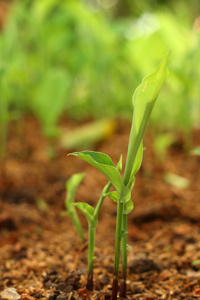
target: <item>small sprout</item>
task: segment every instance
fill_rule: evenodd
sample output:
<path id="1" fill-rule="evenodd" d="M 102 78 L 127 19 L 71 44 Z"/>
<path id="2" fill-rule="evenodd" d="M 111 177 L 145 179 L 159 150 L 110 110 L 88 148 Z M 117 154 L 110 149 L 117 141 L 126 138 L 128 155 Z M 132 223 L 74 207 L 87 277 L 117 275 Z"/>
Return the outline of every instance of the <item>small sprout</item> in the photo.
<path id="1" fill-rule="evenodd" d="M 112 185 L 110 180 L 105 186 L 102 191 L 102 193 L 95 208 L 86 203 L 81 202 L 77 203 L 70 203 L 79 209 L 83 213 L 86 218 L 88 222 L 88 270 L 87 289 L 91 291 L 93 290 L 93 265 L 95 257 L 94 258 L 95 237 L 98 220 L 99 213 L 104 200 L 108 193 Z M 115 169 L 112 162 L 109 157 L 105 155 L 100 155 L 103 153 L 100 153 L 89 151 L 78 153 L 73 153 L 73 155 L 77 156 L 81 155 L 82 158 L 87 161 L 89 160 L 90 162 L 101 169 L 104 162 L 111 166 L 118 172 L 122 169 L 122 157 L 121 155 L 117 166 Z M 109 179 L 109 166 L 106 171 Z M 113 169 L 111 169 L 111 174 L 119 174 L 119 173 L 114 173 Z M 114 177 L 113 184 L 116 183 Z"/>
<path id="2" fill-rule="evenodd" d="M 83 179 L 85 175 L 84 173 L 79 173 L 72 175 L 72 176 L 66 183 L 66 187 L 67 193 L 65 201 L 66 210 L 65 214 L 69 215 L 72 219 L 74 225 L 80 238 L 81 238 L 82 242 L 84 242 L 84 236 L 82 226 L 79 219 L 78 215 L 74 206 L 74 201 L 75 193 L 79 185 Z"/>

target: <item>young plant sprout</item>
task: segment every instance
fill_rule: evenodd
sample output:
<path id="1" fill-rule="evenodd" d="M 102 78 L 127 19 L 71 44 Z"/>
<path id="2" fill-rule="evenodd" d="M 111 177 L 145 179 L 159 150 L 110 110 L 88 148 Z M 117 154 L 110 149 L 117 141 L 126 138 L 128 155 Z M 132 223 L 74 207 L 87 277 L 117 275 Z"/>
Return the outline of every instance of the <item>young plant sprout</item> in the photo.
<path id="1" fill-rule="evenodd" d="M 120 297 L 126 298 L 127 249 L 127 215 L 133 210 L 133 204 L 131 198 L 131 194 L 135 181 L 135 175 L 141 166 L 143 153 L 143 145 L 142 141 L 148 121 L 162 85 L 168 73 L 167 66 L 167 60 L 170 53 L 168 53 L 161 62 L 157 71 L 145 77 L 142 82 L 135 91 L 132 101 L 133 101 L 133 113 L 132 122 L 129 140 L 127 157 L 123 179 L 120 173 L 120 167 L 114 167 L 112 160 L 108 155 L 99 152 L 89 151 L 77 152 L 70 154 L 81 158 L 96 168 L 108 178 L 110 186 L 105 187 L 101 197 L 107 195 L 117 203 L 117 217 L 116 224 L 115 247 L 115 253 L 113 275 L 112 300 L 116 300 L 118 292 L 119 269 L 120 255 L 122 253 L 121 265 L 121 276 Z M 101 204 L 100 199 L 95 209 L 86 203 L 79 203 L 75 204 L 85 215 L 88 220 L 89 226 L 89 243 L 92 245 L 88 252 L 88 260 L 90 264 L 88 270 L 90 277 L 93 266 L 94 240 L 94 236 L 96 228 L 97 217 Z M 112 184 L 116 191 L 108 193 L 108 191 Z"/>
<path id="2" fill-rule="evenodd" d="M 82 202 L 74 203 L 71 200 L 68 210 L 72 211 L 74 217 L 74 210 L 75 210 L 74 206 L 75 206 L 80 209 L 80 210 L 84 215 L 86 218 L 88 222 L 88 274 L 87 285 L 87 289 L 91 291 L 93 290 L 93 263 L 95 256 L 94 258 L 95 237 L 99 214 L 104 200 L 106 196 L 112 185 L 113 184 L 109 181 L 104 187 L 100 197 L 95 208 L 95 210 L 91 205 Z M 117 166 L 116 169 L 121 172 L 122 166 L 122 156 L 121 156 Z M 76 218 L 74 223 L 76 227 L 78 232 L 79 226 L 77 227 L 77 218 Z M 77 174 L 75 175 L 79 176 L 82 174 Z"/>
<path id="3" fill-rule="evenodd" d="M 67 193 L 65 201 L 66 212 L 64 212 L 65 215 L 69 215 L 72 219 L 73 223 L 82 242 L 84 242 L 84 235 L 81 223 L 80 222 L 78 215 L 74 206 L 74 199 L 75 193 L 79 185 L 83 179 L 85 175 L 84 173 L 79 173 L 72 175 L 70 179 L 66 182 L 66 187 Z"/>

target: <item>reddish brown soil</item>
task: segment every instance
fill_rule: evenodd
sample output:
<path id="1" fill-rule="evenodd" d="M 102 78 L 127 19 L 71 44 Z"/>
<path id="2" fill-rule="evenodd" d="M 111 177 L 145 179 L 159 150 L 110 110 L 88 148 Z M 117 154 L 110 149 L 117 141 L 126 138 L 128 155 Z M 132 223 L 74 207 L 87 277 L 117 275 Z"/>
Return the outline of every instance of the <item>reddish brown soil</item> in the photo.
<path id="1" fill-rule="evenodd" d="M 20 295 L 22 300 L 45 299 L 55 300 L 68 299 L 110 299 L 112 279 L 116 206 L 110 199 L 105 199 L 98 226 L 96 240 L 94 268 L 94 283 L 95 289 L 93 293 L 86 291 L 87 257 L 87 245 L 82 245 L 69 218 L 60 214 L 64 211 L 65 187 L 66 180 L 75 172 L 85 172 L 86 176 L 77 192 L 76 200 L 95 205 L 106 180 L 99 172 L 76 157 L 67 157 L 67 152 L 61 149 L 54 143 L 55 149 L 54 158 L 47 157 L 48 144 L 41 135 L 38 124 L 34 119 L 28 118 L 25 122 L 25 129 L 22 145 L 17 137 L 15 125 L 11 130 L 6 158 L 1 161 L 0 186 L 0 292 L 10 287 L 15 288 Z M 133 197 L 135 208 L 129 216 L 128 240 L 131 247 L 128 254 L 128 286 L 127 299 L 162 299 L 184 299 L 188 300 L 200 299 L 200 263 L 192 267 L 192 262 L 200 258 L 200 158 L 192 155 L 185 151 L 181 139 L 173 144 L 168 151 L 164 162 L 160 162 L 156 157 L 152 148 L 152 140 L 147 133 L 145 140 L 146 149 L 141 170 L 137 174 Z M 108 141 L 104 141 L 94 147 L 95 150 L 104 152 L 111 156 L 115 165 L 121 153 L 125 156 L 128 140 L 130 124 L 119 120 L 116 132 Z M 171 172 L 185 177 L 190 180 L 190 185 L 185 189 L 178 188 L 165 182 L 164 177 L 165 172 Z M 193 133 L 193 146 L 200 144 L 199 130 Z M 48 206 L 42 210 L 37 207 L 38 199 L 44 199 Z M 81 214 L 80 216 L 87 238 L 87 223 Z"/>

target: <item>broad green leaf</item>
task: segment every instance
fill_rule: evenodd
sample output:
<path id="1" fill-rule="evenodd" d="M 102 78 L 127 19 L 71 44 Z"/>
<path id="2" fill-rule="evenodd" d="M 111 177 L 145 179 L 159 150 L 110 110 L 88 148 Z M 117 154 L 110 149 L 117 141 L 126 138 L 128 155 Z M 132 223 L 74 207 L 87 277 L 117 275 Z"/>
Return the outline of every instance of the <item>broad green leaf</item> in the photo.
<path id="1" fill-rule="evenodd" d="M 81 158 L 92 165 L 105 175 L 109 180 L 115 188 L 117 190 L 118 194 L 120 194 L 122 187 L 123 184 L 121 176 L 117 168 L 115 168 L 111 159 L 109 156 L 100 152 L 90 151 L 85 151 L 81 152 L 75 152 L 68 155 L 73 155 Z"/>
<path id="2" fill-rule="evenodd" d="M 133 98 L 133 112 L 132 125 L 130 135 L 128 150 L 127 159 L 125 168 L 124 179 L 124 184 L 126 185 L 129 183 L 133 168 L 135 168 L 134 165 L 138 150 L 141 144 L 147 124 L 149 119 L 156 100 L 160 91 L 162 85 L 168 73 L 167 65 L 166 65 L 170 52 L 164 57 L 157 71 L 145 77 L 142 82 L 135 91 Z"/>
<path id="3" fill-rule="evenodd" d="M 124 209 L 123 213 L 126 214 L 128 214 L 133 210 L 134 206 L 134 205 L 131 199 L 129 201 L 124 204 Z"/>
<path id="4" fill-rule="evenodd" d="M 94 208 L 88 204 L 87 203 L 80 202 L 72 204 L 77 207 L 85 216 L 90 223 L 93 222 L 94 218 Z"/>
<path id="5" fill-rule="evenodd" d="M 68 181 L 66 183 L 67 192 L 67 196 L 65 202 L 66 208 L 69 209 L 70 209 L 70 204 L 73 203 L 74 199 L 74 197 L 76 190 L 83 179 L 85 175 L 84 173 L 79 173 L 72 175 Z"/>

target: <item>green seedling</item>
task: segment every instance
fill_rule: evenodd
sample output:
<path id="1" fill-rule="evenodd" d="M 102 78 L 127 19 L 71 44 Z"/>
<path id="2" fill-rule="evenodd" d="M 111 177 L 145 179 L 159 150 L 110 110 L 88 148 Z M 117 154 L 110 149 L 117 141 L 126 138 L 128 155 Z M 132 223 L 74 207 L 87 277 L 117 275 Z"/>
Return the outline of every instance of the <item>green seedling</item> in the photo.
<path id="1" fill-rule="evenodd" d="M 70 154 L 79 157 L 95 167 L 107 177 L 109 181 L 114 187 L 115 191 L 108 194 L 113 200 L 117 202 L 117 216 L 116 225 L 115 248 L 115 252 L 113 276 L 112 296 L 112 300 L 116 300 L 118 292 L 119 266 L 121 249 L 122 247 L 122 267 L 121 274 L 122 274 L 120 290 L 120 297 L 126 298 L 126 284 L 127 262 L 127 215 L 133 210 L 133 204 L 131 198 L 131 194 L 135 181 L 135 175 L 141 166 L 143 153 L 143 144 L 142 142 L 146 127 L 155 103 L 162 85 L 168 73 L 167 67 L 166 65 L 169 54 L 169 52 L 162 61 L 157 71 L 145 77 L 134 93 L 133 98 L 133 112 L 132 123 L 128 147 L 127 159 L 125 166 L 124 176 L 120 176 L 119 168 L 114 167 L 112 160 L 108 155 L 99 152 L 89 151 L 77 152 Z M 79 203 L 76 206 L 83 210 L 90 224 L 94 224 L 95 209 L 86 203 Z M 93 261 L 93 256 L 91 256 L 91 265 Z M 104 189 L 104 194 L 107 194 Z M 89 236 L 89 239 L 94 238 Z"/>
<path id="2" fill-rule="evenodd" d="M 70 179 L 66 182 L 66 187 L 67 193 L 65 201 L 66 210 L 65 215 L 69 215 L 72 219 L 73 223 L 82 242 L 84 242 L 84 235 L 83 231 L 82 226 L 75 208 L 73 204 L 74 204 L 74 199 L 75 193 L 79 185 L 83 179 L 85 175 L 84 173 L 79 173 L 72 175 Z"/>
<path id="3" fill-rule="evenodd" d="M 93 263 L 95 258 L 94 255 L 95 239 L 96 229 L 98 221 L 99 213 L 105 198 L 108 194 L 108 192 L 110 189 L 112 185 L 111 181 L 109 181 L 105 186 L 103 189 L 100 197 L 95 208 L 95 209 L 90 205 L 86 203 L 81 202 L 77 203 L 73 203 L 73 205 L 80 209 L 80 210 L 84 215 L 86 218 L 88 222 L 88 274 L 87 285 L 87 289 L 91 291 L 93 290 Z M 116 169 L 121 172 L 122 166 L 122 156 L 121 156 L 117 166 Z M 93 151 L 94 155 L 97 153 Z"/>

